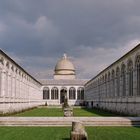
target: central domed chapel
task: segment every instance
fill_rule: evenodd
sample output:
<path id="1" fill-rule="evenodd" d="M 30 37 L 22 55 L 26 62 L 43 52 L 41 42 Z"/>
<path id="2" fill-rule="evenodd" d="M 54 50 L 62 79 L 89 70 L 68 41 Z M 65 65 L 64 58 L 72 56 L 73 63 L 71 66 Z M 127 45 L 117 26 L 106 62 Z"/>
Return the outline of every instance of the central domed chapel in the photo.
<path id="1" fill-rule="evenodd" d="M 57 62 L 54 71 L 54 79 L 41 79 L 40 81 L 43 85 L 43 99 L 46 100 L 47 104 L 50 105 L 59 105 L 63 103 L 64 102 L 64 98 L 67 97 L 69 105 L 83 105 L 84 101 L 84 85 L 87 81 L 86 80 L 76 79 L 76 72 L 75 68 L 73 64 L 69 59 L 65 53 L 62 58 Z"/>

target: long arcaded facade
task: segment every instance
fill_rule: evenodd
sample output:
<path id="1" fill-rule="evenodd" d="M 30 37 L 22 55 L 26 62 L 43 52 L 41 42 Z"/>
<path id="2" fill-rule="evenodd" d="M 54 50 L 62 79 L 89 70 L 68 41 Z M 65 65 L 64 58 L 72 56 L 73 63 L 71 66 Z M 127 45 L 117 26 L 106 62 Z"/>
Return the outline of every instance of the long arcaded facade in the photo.
<path id="1" fill-rule="evenodd" d="M 134 114 L 140 115 L 140 44 L 133 49 L 118 60 L 104 70 L 102 71 L 96 76 L 85 84 L 85 100 L 88 106 L 91 107 L 95 107 L 117 112 L 128 114 Z"/>
<path id="2" fill-rule="evenodd" d="M 8 113 L 17 112 L 30 108 L 43 104 L 42 99 L 43 97 L 41 89 L 41 83 L 40 83 L 30 75 L 21 67 L 7 55 L 1 50 L 0 51 L 0 114 Z"/>
<path id="3" fill-rule="evenodd" d="M 37 80 L 29 74 L 20 66 L 6 54 L 0 49 L 0 114 L 16 112 L 35 107 L 41 105 L 60 105 L 64 103 L 64 99 L 67 98 L 69 105 L 82 105 L 86 104 L 90 107 L 94 107 L 127 114 L 134 114 L 140 115 L 140 44 L 133 49 L 118 60 L 102 71 L 96 76 L 92 79 L 87 82 L 88 80 L 76 79 L 76 75 L 74 66 L 65 54 L 57 63 L 54 72 L 54 79 L 43 79 Z"/>

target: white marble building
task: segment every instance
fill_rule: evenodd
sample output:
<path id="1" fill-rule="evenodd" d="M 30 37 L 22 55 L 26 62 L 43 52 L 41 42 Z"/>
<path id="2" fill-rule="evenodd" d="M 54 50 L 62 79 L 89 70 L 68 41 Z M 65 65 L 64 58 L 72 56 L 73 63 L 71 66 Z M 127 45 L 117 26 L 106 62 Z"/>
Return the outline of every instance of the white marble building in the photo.
<path id="1" fill-rule="evenodd" d="M 95 107 L 117 112 L 129 114 L 135 114 L 140 115 L 140 44 L 133 49 L 118 60 L 102 71 L 100 73 L 85 84 L 85 100 L 87 103 L 89 107 Z"/>
<path id="2" fill-rule="evenodd" d="M 49 105 L 61 105 L 64 101 L 64 97 L 67 97 L 70 105 L 82 105 L 86 102 L 89 107 L 95 107 L 117 112 L 129 114 L 136 114 L 140 115 L 140 44 L 133 49 L 118 60 L 102 71 L 96 76 L 89 81 L 80 79 L 76 79 L 76 75 L 74 66 L 65 54 L 58 62 L 55 67 L 54 74 L 54 78 L 49 80 L 50 79 L 45 79 L 37 80 L 28 73 L 20 66 L 6 54 L 0 49 L 0 113 L 7 113 L 16 112 L 35 107 L 39 105 L 43 105 L 46 103 Z"/>
<path id="3" fill-rule="evenodd" d="M 43 98 L 47 103 L 49 105 L 59 105 L 63 103 L 64 101 L 64 97 L 66 96 L 68 100 L 69 105 L 83 105 L 84 101 L 84 84 L 88 81 L 86 80 L 76 79 L 75 69 L 73 64 L 72 63 L 64 53 L 63 59 L 62 57 L 57 63 L 55 67 L 54 74 L 54 79 L 49 79 L 51 80 L 44 79 L 40 80 L 43 86 Z"/>
<path id="4" fill-rule="evenodd" d="M 29 74 L 20 66 L 6 54 L 1 50 L 0 51 L 0 114 L 8 113 L 17 112 L 27 109 L 32 108 L 36 106 L 41 105 L 44 103 L 42 100 L 43 97 L 41 89 L 42 86 L 41 83 L 34 78 Z"/>
<path id="5" fill-rule="evenodd" d="M 86 81 L 87 80 L 80 80 L 76 79 L 75 69 L 73 65 L 67 57 L 66 55 L 57 63 L 55 68 L 54 79 L 49 80 L 45 79 L 41 80 L 37 80 L 28 73 L 20 66 L 5 53 L 1 50 L 0 51 L 0 114 L 3 114 L 17 112 L 21 111 L 41 105 L 45 105 L 46 102 L 49 105 L 61 105 L 64 101 L 64 96 L 67 96 L 69 104 L 72 105 L 82 105 L 84 101 L 84 85 Z"/>

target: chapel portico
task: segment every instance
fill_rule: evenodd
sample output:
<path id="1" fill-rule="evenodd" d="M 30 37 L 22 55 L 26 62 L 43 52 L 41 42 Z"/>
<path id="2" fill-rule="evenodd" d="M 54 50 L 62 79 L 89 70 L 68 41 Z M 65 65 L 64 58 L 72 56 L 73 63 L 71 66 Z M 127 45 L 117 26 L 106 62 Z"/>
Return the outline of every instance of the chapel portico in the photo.
<path id="1" fill-rule="evenodd" d="M 71 105 L 80 105 L 80 104 L 82 105 L 84 101 L 84 83 L 87 81 L 83 80 L 56 80 L 52 79 L 50 80 L 41 80 L 41 81 L 43 85 L 43 98 L 47 103 L 49 105 L 59 105 L 63 103 L 64 101 L 64 97 L 66 96 L 68 100 L 68 103 Z"/>
<path id="2" fill-rule="evenodd" d="M 46 100 L 47 104 L 50 105 L 59 105 L 63 103 L 64 101 L 64 97 L 67 97 L 69 105 L 82 105 L 84 101 L 84 85 L 87 81 L 88 80 L 84 80 L 76 79 L 75 69 L 74 66 L 65 53 L 63 56 L 57 63 L 54 70 L 54 79 L 47 80 L 45 79 L 39 81 L 43 84 L 43 99 Z"/>

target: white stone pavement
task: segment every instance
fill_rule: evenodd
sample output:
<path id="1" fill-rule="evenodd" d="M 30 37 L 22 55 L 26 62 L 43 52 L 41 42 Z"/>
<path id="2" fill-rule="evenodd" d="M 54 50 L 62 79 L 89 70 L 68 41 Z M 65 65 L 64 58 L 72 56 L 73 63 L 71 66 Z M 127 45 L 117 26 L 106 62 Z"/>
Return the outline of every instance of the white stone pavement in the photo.
<path id="1" fill-rule="evenodd" d="M 74 121 L 78 121 L 83 122 L 84 125 L 87 126 L 140 126 L 140 117 L 0 117 L 0 126 L 71 126 L 73 120 Z"/>

